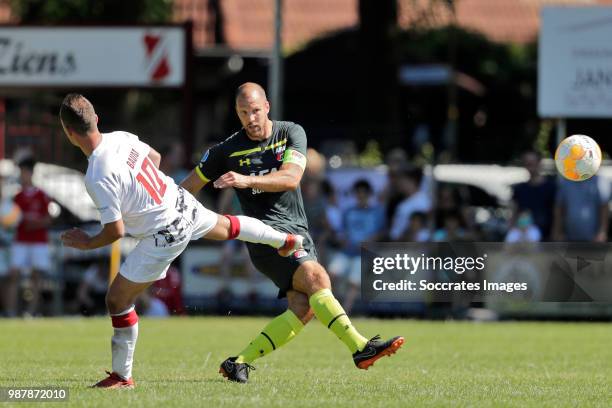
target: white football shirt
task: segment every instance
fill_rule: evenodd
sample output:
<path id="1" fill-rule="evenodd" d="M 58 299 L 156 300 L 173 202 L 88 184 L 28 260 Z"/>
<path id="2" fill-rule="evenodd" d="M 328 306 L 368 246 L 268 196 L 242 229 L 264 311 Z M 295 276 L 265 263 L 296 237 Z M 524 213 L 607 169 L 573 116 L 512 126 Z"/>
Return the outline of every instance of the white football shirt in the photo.
<path id="1" fill-rule="evenodd" d="M 126 233 L 138 238 L 142 238 L 163 229 L 179 216 L 177 208 L 178 187 L 172 179 L 161 172 L 148 157 L 150 146 L 140 141 L 136 135 L 121 130 L 109 133 L 103 133 L 101 142 L 90 155 L 88 168 L 85 177 L 85 185 L 101 216 L 101 224 L 107 224 L 123 218 Z"/>

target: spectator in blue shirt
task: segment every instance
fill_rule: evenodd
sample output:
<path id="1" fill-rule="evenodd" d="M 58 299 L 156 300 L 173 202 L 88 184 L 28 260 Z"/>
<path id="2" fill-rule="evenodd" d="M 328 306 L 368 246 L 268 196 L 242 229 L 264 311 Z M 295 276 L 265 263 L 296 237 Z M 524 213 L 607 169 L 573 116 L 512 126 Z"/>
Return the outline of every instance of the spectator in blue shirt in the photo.
<path id="1" fill-rule="evenodd" d="M 607 179 L 595 175 L 589 179 L 577 182 L 564 179 L 560 181 L 556 197 L 553 232 L 555 240 L 559 241 L 580 242 L 606 242 L 608 228 L 610 192 L 610 184 Z"/>
<path id="2" fill-rule="evenodd" d="M 328 268 L 333 278 L 343 278 L 348 284 L 343 306 L 347 313 L 352 307 L 355 299 L 359 291 L 361 280 L 360 253 L 360 247 L 363 242 L 376 241 L 383 235 L 385 227 L 385 212 L 383 207 L 377 203 L 373 196 L 373 190 L 368 181 L 362 179 L 356 182 L 352 188 L 356 199 L 356 204 L 344 211 L 342 218 L 342 230 L 340 234 L 341 249 L 332 259 Z"/>

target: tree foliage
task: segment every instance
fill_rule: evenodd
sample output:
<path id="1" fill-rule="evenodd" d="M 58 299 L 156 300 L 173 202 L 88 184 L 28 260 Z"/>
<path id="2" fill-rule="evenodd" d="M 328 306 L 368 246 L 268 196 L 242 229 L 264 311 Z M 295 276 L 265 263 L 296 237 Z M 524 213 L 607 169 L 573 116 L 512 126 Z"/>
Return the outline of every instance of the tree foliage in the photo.
<path id="1" fill-rule="evenodd" d="M 104 23 L 163 23 L 171 21 L 172 9 L 172 0 L 12 0 L 11 4 L 14 11 L 21 23 L 37 24 Z"/>

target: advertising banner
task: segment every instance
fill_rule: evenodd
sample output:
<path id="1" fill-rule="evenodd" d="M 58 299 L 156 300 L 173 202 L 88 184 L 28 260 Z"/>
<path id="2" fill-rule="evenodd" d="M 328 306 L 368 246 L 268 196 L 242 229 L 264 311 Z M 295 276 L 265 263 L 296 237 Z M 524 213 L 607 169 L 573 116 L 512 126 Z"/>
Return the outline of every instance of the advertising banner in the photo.
<path id="1" fill-rule="evenodd" d="M 181 87 L 185 80 L 185 29 L 181 26 L 144 26 L 140 27 L 0 27 L 0 86 L 124 86 L 147 87 Z"/>
<path id="2" fill-rule="evenodd" d="M 538 111 L 541 117 L 575 117 L 608 118 L 612 116 L 612 7 L 544 7 L 541 14 L 541 26 L 539 42 L 538 87 Z"/>

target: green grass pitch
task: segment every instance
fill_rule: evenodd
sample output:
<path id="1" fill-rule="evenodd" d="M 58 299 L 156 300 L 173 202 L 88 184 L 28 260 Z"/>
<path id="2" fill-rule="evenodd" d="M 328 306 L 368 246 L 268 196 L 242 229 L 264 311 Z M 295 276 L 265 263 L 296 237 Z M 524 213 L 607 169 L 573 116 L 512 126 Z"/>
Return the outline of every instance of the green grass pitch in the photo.
<path id="1" fill-rule="evenodd" d="M 223 359 L 239 351 L 269 320 L 264 318 L 221 317 L 217 318 L 178 318 L 163 320 L 141 319 L 134 374 L 137 385 L 135 390 L 92 390 L 87 387 L 102 378 L 110 367 L 110 319 L 68 319 L 0 320 L 0 386 L 43 386 L 70 387 L 69 401 L 48 406 L 101 407 L 223 407 L 360 407 L 457 406 L 461 407 L 512 406 L 518 407 L 609 406 L 612 400 L 612 326 L 608 324 L 540 323 L 502 323 L 428 322 L 405 320 L 354 319 L 354 323 L 364 334 L 371 336 L 379 333 L 384 337 L 401 334 L 407 339 L 404 347 L 393 357 L 380 359 L 369 371 L 356 370 L 348 352 L 333 334 L 314 321 L 291 343 L 255 363 L 256 368 L 248 385 L 229 383 L 218 374 L 218 366 Z M 19 403 L 19 407 L 40 406 L 40 403 Z"/>

